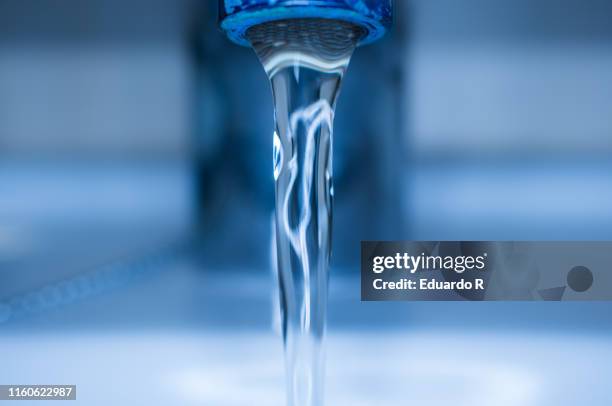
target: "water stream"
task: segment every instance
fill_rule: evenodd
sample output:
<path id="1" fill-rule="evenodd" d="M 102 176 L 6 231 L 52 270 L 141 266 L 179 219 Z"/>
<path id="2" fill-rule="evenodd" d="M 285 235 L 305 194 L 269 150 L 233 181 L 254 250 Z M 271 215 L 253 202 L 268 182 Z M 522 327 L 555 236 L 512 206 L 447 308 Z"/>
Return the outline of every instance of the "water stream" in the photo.
<path id="1" fill-rule="evenodd" d="M 321 406 L 323 402 L 324 358 L 323 340 L 325 331 L 328 283 L 328 267 L 331 245 L 333 188 L 332 175 L 332 142 L 334 110 L 342 78 L 357 42 L 363 33 L 360 28 L 347 22 L 321 19 L 292 19 L 261 24 L 249 29 L 247 36 L 266 71 L 272 86 L 275 116 L 274 149 L 273 154 L 276 195 L 276 246 L 283 334 L 286 365 L 288 406 Z"/>

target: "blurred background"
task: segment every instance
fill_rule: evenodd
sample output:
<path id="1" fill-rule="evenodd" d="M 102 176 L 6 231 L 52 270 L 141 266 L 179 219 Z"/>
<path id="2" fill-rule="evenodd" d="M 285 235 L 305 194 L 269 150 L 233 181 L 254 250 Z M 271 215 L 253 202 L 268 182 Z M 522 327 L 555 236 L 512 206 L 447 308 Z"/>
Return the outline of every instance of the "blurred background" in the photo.
<path id="1" fill-rule="evenodd" d="M 77 402 L 89 405 L 128 404 L 283 405 L 282 346 L 277 332 L 276 290 L 269 266 L 273 202 L 272 155 L 272 101 L 267 79 L 253 52 L 230 43 L 217 28 L 217 3 L 198 0 L 89 0 L 0 1 L 0 351 L 2 384 L 77 384 Z M 605 302 L 561 303 L 360 303 L 359 298 L 359 240 L 611 240 L 612 231 L 612 3 L 606 0 L 397 0 L 394 30 L 378 43 L 356 50 L 344 82 L 335 119 L 334 159 L 335 191 L 334 235 L 329 316 L 328 404 L 403 404 L 413 400 L 425 405 L 576 405 L 588 398 L 591 405 L 610 405 L 612 398 L 606 383 L 612 371 L 612 305 Z"/>

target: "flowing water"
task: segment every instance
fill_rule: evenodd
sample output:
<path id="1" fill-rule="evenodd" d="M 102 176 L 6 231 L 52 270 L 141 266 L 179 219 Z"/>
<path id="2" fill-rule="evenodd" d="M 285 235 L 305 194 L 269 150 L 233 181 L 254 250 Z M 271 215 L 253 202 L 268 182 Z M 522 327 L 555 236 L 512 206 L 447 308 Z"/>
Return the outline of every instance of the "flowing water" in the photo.
<path id="1" fill-rule="evenodd" d="M 323 346 L 327 303 L 328 265 L 330 253 L 333 187 L 332 182 L 332 128 L 335 104 L 342 78 L 357 42 L 363 33 L 356 25 L 340 21 L 319 19 L 296 19 L 265 23 L 251 28 L 246 34 L 266 71 L 272 85 L 275 113 L 274 150 L 273 154 L 276 195 L 276 246 L 283 334 L 284 340 L 289 406 L 321 406 L 323 402 L 324 359 Z"/>

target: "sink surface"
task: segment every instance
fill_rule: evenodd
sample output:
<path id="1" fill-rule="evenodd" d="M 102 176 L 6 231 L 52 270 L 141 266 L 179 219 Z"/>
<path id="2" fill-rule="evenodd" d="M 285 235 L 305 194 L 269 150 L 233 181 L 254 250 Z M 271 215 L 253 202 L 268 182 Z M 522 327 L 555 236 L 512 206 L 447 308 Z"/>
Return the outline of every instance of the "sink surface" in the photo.
<path id="1" fill-rule="evenodd" d="M 589 405 L 610 405 L 612 400 L 608 382 L 612 372 L 612 341 L 603 336 L 569 336 L 565 334 L 548 334 L 482 332 L 470 334 L 441 330 L 437 331 L 389 331 L 380 333 L 348 331 L 329 334 L 327 350 L 327 404 L 359 406 L 389 404 L 451 405 L 542 406 L 578 405 L 588 399 Z M 74 404 L 93 405 L 128 404 L 167 405 L 171 404 L 228 406 L 249 405 L 284 405 L 284 391 L 281 340 L 272 333 L 252 331 L 205 333 L 186 331 L 169 334 L 157 332 L 141 333 L 114 332 L 96 333 L 15 333 L 0 336 L 0 382 L 4 384 L 77 384 L 77 400 Z"/>

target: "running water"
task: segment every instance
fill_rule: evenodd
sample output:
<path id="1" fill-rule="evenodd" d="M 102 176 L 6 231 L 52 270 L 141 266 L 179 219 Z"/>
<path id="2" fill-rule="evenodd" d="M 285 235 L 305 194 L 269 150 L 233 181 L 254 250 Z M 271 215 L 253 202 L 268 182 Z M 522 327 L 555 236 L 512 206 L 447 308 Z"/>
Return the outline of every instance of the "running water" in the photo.
<path id="1" fill-rule="evenodd" d="M 332 127 L 335 104 L 342 78 L 357 42 L 363 33 L 359 27 L 342 21 L 319 19 L 293 19 L 266 23 L 250 28 L 246 34 L 267 73 L 272 85 L 276 121 L 273 144 L 274 148 L 274 174 L 276 189 L 276 243 L 282 322 L 288 390 L 288 406 L 319 406 L 323 405 L 324 356 L 323 352 L 327 299 L 328 267 L 330 252 L 333 188 L 332 183 Z"/>

